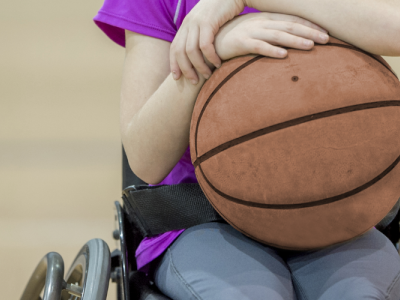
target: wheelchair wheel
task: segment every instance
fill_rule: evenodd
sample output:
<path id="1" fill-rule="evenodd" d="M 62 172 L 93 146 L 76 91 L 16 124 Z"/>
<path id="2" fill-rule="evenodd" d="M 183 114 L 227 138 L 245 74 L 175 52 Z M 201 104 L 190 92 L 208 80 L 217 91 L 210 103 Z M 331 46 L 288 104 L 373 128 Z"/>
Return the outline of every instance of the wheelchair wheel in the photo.
<path id="1" fill-rule="evenodd" d="M 102 239 L 92 239 L 82 247 L 72 264 L 65 278 L 66 285 L 74 287 L 75 293 L 68 292 L 67 290 L 63 290 L 61 296 L 61 300 L 106 300 L 110 276 L 110 269 L 111 259 L 108 245 Z"/>
<path id="2" fill-rule="evenodd" d="M 36 300 L 41 299 L 40 295 L 43 289 L 43 300 L 56 300 L 60 299 L 61 292 L 63 288 L 64 263 L 61 255 L 55 252 L 50 252 L 44 256 L 37 266 L 32 275 L 20 299 L 23 300 Z"/>

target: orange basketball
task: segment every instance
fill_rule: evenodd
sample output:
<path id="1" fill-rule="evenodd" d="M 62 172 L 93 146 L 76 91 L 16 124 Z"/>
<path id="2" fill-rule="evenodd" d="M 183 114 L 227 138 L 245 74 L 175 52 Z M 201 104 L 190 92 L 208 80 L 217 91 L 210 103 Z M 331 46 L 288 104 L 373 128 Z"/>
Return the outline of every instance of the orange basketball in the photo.
<path id="1" fill-rule="evenodd" d="M 203 86 L 196 101 L 191 121 L 190 136 L 191 159 L 201 188 L 212 205 L 226 221 L 243 234 L 259 242 L 279 248 L 293 250 L 313 250 L 349 240 L 367 232 L 389 212 L 400 196 L 400 82 L 388 64 L 379 56 L 371 54 L 330 36 L 328 44 L 316 44 L 312 50 L 288 49 L 288 57 L 281 59 L 251 55 L 238 57 L 224 62 Z"/>

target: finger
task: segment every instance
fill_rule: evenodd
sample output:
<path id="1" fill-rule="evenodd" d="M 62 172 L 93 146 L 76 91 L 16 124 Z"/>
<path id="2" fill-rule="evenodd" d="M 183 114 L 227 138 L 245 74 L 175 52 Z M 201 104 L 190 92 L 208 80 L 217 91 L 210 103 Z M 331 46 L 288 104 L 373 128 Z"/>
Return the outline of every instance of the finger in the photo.
<path id="1" fill-rule="evenodd" d="M 173 42 L 171 43 L 170 50 L 170 69 L 173 76 L 174 80 L 178 80 L 181 76 L 181 71 L 179 67 L 179 65 L 176 58 L 177 54 L 177 46 L 176 48 L 177 41 L 179 38 L 178 33 L 174 38 Z"/>
<path id="2" fill-rule="evenodd" d="M 171 50 L 170 55 L 170 67 L 172 75 L 174 79 L 174 80 L 178 80 L 181 76 L 181 71 L 180 71 L 178 63 L 175 57 L 175 54 L 174 56 Z"/>
<path id="3" fill-rule="evenodd" d="M 196 27 L 190 29 L 189 32 L 186 44 L 186 49 L 187 55 L 194 68 L 200 72 L 207 79 L 210 77 L 212 72 L 205 62 L 203 56 L 203 55 L 199 48 L 199 29 L 196 25 Z"/>
<path id="4" fill-rule="evenodd" d="M 202 52 L 206 59 L 210 62 L 218 69 L 221 65 L 221 60 L 217 54 L 215 48 L 214 43 L 213 45 L 215 36 L 210 26 L 204 26 L 200 28 L 200 41 L 199 39 L 200 48 Z"/>
<path id="5" fill-rule="evenodd" d="M 323 44 L 327 43 L 329 39 L 329 38 L 328 34 L 320 32 L 319 30 L 314 29 L 302 24 L 294 23 L 287 22 L 286 24 L 277 24 L 278 26 L 282 26 L 280 30 L 284 31 L 298 37 L 301 37 L 305 39 L 311 40 L 318 43 Z"/>
<path id="6" fill-rule="evenodd" d="M 302 48 L 300 45 L 312 47 L 312 43 L 306 44 L 307 41 L 311 41 L 323 44 L 329 41 L 329 37 L 328 35 L 317 30 L 301 24 L 291 22 L 275 21 L 273 22 L 269 22 L 267 26 L 257 31 L 258 30 L 253 31 L 251 37 L 265 40 L 272 43 L 282 45 L 289 47 Z M 282 37 L 280 33 L 288 33 L 292 36 L 283 35 Z M 285 42 L 285 45 L 280 43 Z M 308 49 L 307 47 L 304 49 Z"/>
<path id="7" fill-rule="evenodd" d="M 183 31 L 180 36 L 176 41 L 174 52 L 174 56 L 179 69 L 185 78 L 189 79 L 194 84 L 198 83 L 198 78 L 196 73 L 187 55 L 186 50 L 186 41 L 188 37 L 187 31 Z"/>
<path id="8" fill-rule="evenodd" d="M 265 30 L 255 30 L 252 35 L 252 38 L 265 42 L 271 45 L 276 45 L 284 47 L 299 49 L 303 50 L 307 50 L 311 49 L 314 45 L 313 41 L 300 37 L 288 33 L 280 30 L 273 30 L 271 29 Z"/>
<path id="9" fill-rule="evenodd" d="M 255 39 L 247 39 L 245 45 L 247 52 L 248 53 L 259 54 L 264 56 L 278 58 L 282 58 L 286 57 L 287 53 L 285 49 L 275 46 L 263 41 Z"/>
<path id="10" fill-rule="evenodd" d="M 193 68 L 191 63 L 187 56 L 186 51 L 186 47 L 187 31 L 182 31 L 177 39 L 177 35 L 173 41 L 173 45 L 171 45 L 170 57 L 171 71 L 172 73 L 178 75 L 176 80 L 180 78 L 182 73 L 186 79 L 195 80 L 191 83 L 195 84 L 199 81 L 196 73 Z"/>
<path id="11" fill-rule="evenodd" d="M 317 43 L 324 44 L 328 42 L 329 40 L 329 35 L 325 33 L 323 33 L 318 30 L 309 27 L 302 24 L 294 23 L 289 23 L 291 22 L 284 24 L 276 24 L 283 26 L 281 30 L 303 38 L 311 40 Z"/>

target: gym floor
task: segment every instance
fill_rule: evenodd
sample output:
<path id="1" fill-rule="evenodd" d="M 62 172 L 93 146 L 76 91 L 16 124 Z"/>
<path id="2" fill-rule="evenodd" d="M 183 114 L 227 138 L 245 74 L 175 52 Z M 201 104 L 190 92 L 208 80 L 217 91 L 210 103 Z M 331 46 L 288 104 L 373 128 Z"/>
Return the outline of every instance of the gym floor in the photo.
<path id="1" fill-rule="evenodd" d="M 114 228 L 114 201 L 121 198 L 121 148 L 119 128 L 119 94 L 124 54 L 124 49 L 110 41 L 95 25 L 92 19 L 103 4 L 103 0 L 72 0 L 63 2 L 46 0 L 28 1 L 16 0 L 3 2 L 0 12 L 0 30 L 2 54 L 0 58 L 1 71 L 0 156 L 0 288 L 3 299 L 19 299 L 26 284 L 38 262 L 48 252 L 55 251 L 63 256 L 66 271 L 81 247 L 92 238 L 100 238 L 107 242 L 111 251 L 117 247 L 111 235 Z M 400 57 L 385 57 L 395 70 L 400 76 Z M 115 284 L 110 284 L 108 299 L 116 299 Z"/>

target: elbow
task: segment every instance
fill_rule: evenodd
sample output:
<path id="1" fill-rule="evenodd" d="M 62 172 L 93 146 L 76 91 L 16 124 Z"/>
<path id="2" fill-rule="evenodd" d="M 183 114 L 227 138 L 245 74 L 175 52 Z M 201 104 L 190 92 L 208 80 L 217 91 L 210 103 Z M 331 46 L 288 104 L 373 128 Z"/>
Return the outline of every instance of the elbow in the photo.
<path id="1" fill-rule="evenodd" d="M 395 25 L 398 25 L 396 26 L 393 25 L 392 30 L 388 30 L 388 34 L 386 34 L 382 35 L 381 39 L 383 39 L 379 42 L 375 43 L 376 51 L 379 51 L 378 55 L 387 56 L 400 56 L 400 23 Z"/>
<path id="2" fill-rule="evenodd" d="M 376 45 L 377 48 L 375 49 L 374 54 L 376 54 L 382 56 L 396 57 L 400 56 L 400 38 L 398 38 L 397 39 L 390 41 L 390 43 L 386 45 L 386 47 L 383 45 Z M 400 37 L 400 33 L 399 36 Z"/>
<path id="3" fill-rule="evenodd" d="M 387 56 L 400 56 L 400 14 L 398 9 L 397 11 L 397 17 L 396 19 L 397 23 L 395 27 L 394 37 L 396 37 L 393 40 L 392 53 L 389 55 Z"/>
<path id="4" fill-rule="evenodd" d="M 377 55 L 388 56 L 400 56 L 400 15 L 399 11 L 400 5 L 394 10 L 392 11 L 393 15 L 387 18 L 382 25 L 383 29 L 379 38 L 374 44 L 374 45 L 380 53 Z"/>
<path id="5" fill-rule="evenodd" d="M 349 42 L 354 45 L 363 50 L 376 55 L 385 56 L 400 56 L 400 22 L 387 22 L 382 24 L 376 32 L 368 36 L 366 35 L 354 35 L 355 33 L 348 39 L 354 41 L 354 43 Z"/>
<path id="6" fill-rule="evenodd" d="M 151 178 L 148 178 L 147 173 L 142 170 L 145 170 L 144 166 L 140 166 L 140 160 L 137 161 L 135 158 L 137 157 L 133 151 L 133 149 L 123 142 L 123 146 L 127 161 L 127 167 L 125 161 L 124 165 L 125 164 L 124 168 L 129 168 L 133 173 L 136 176 L 141 180 L 149 184 L 153 184 Z"/>
<path id="7" fill-rule="evenodd" d="M 162 180 L 157 181 L 154 177 L 154 173 L 153 172 L 149 172 L 149 168 L 146 168 L 146 166 L 140 165 L 140 162 L 136 162 L 128 152 L 126 152 L 127 162 L 128 160 L 128 165 L 130 169 L 133 173 L 136 176 L 141 180 L 148 184 L 155 185 L 162 181 Z"/>
<path id="8" fill-rule="evenodd" d="M 400 56 L 400 29 L 399 29 L 397 38 L 394 43 L 391 53 L 388 53 L 390 54 L 385 56 Z"/>
<path id="9" fill-rule="evenodd" d="M 155 185 L 159 184 L 167 176 L 160 176 L 158 169 L 153 168 L 147 163 L 145 163 L 146 160 L 140 158 L 137 153 L 134 152 L 128 145 L 123 143 L 128 165 L 130 169 L 137 177 L 143 181 L 148 184 Z"/>
<path id="10" fill-rule="evenodd" d="M 392 42 L 388 44 L 382 44 L 384 43 L 379 44 L 369 45 L 369 47 L 358 47 L 370 53 L 381 56 L 395 57 L 400 56 L 400 40 L 396 43 Z"/>
<path id="11" fill-rule="evenodd" d="M 152 173 L 143 172 L 135 167 L 138 165 L 136 165 L 131 163 L 129 159 L 128 157 L 128 163 L 131 170 L 138 178 L 148 184 L 154 185 L 159 184 L 153 180 L 155 178 L 149 177 L 147 176 L 151 174 Z"/>

